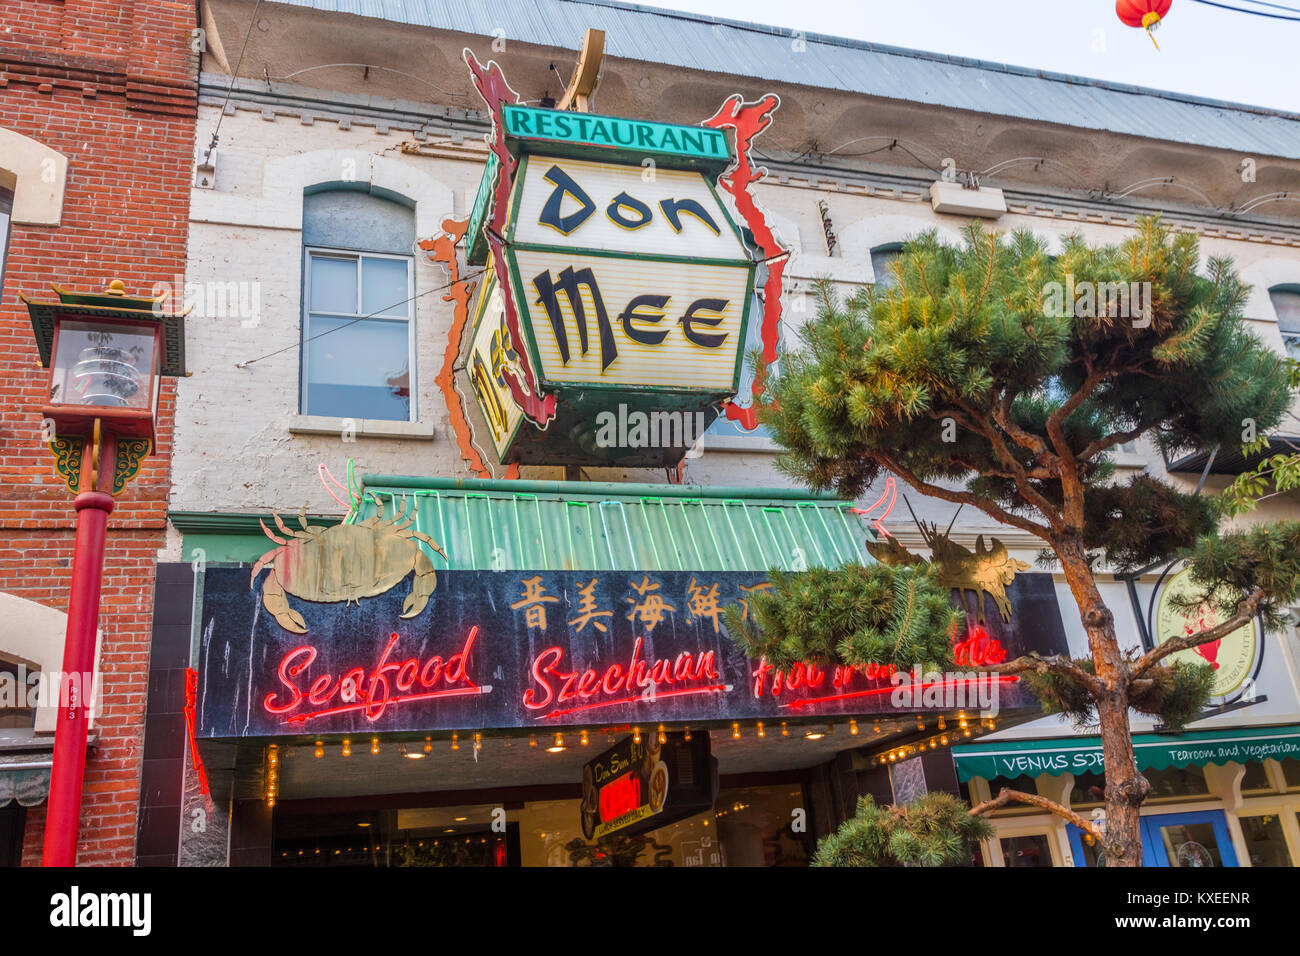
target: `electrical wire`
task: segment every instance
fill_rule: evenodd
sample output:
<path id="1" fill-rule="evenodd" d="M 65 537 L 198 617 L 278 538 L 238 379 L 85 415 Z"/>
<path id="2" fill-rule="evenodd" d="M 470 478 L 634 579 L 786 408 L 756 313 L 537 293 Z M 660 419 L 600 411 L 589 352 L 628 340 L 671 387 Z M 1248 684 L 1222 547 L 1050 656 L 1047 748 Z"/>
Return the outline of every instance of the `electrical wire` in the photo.
<path id="1" fill-rule="evenodd" d="M 1263 0 L 1243 0 L 1241 1 L 1254 5 L 1277 9 L 1300 14 L 1300 8 L 1293 7 L 1267 2 Z"/>
<path id="2" fill-rule="evenodd" d="M 256 16 L 262 0 L 257 0 L 252 11 L 238 60 L 231 76 L 230 81 L 209 146 L 209 153 L 217 145 L 219 130 L 237 78 L 252 30 L 256 22 Z"/>
<path id="3" fill-rule="evenodd" d="M 444 89 L 421 77 L 392 68 L 363 63 L 340 62 L 336 63 L 322 64 L 301 69 L 289 74 L 268 77 L 275 80 L 288 80 L 314 70 L 346 67 L 363 68 L 369 70 L 376 70 L 393 73 L 426 85 L 440 93 L 451 96 L 467 97 L 472 94 L 460 93 Z"/>
<path id="4" fill-rule="evenodd" d="M 1250 10 L 1208 0 L 1192 0 L 1195 2 L 1224 10 L 1291 22 L 1300 22 L 1300 17 L 1291 17 L 1265 12 L 1261 10 Z"/>
<path id="5" fill-rule="evenodd" d="M 258 357 L 234 364 L 236 368 L 244 369 L 255 363 L 293 349 L 300 348 L 307 343 L 354 325 L 359 322 L 380 316 L 394 308 L 435 292 L 441 291 L 461 282 L 466 282 L 483 274 L 487 270 L 483 269 L 477 272 L 416 294 L 367 315 L 361 316 L 334 328 L 302 340 L 301 341 Z"/>

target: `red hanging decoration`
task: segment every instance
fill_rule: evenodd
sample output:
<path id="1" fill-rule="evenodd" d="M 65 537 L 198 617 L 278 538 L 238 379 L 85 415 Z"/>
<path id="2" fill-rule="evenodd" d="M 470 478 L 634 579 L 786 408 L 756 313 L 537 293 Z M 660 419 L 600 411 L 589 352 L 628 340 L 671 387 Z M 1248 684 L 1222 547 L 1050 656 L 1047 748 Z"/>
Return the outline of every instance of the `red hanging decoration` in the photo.
<path id="1" fill-rule="evenodd" d="M 1173 0 L 1116 0 L 1116 14 L 1126 26 L 1144 28 L 1158 51 L 1159 47 L 1152 32 L 1160 23 L 1171 7 Z"/>

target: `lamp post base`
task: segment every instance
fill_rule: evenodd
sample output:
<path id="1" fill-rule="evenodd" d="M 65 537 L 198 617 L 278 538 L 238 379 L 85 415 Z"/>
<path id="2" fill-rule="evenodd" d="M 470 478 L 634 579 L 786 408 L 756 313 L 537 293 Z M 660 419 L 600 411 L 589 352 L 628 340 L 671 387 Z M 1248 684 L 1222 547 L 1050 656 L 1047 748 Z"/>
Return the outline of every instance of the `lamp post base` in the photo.
<path id="1" fill-rule="evenodd" d="M 62 675 L 46 686 L 58 687 L 59 703 L 49 796 L 47 804 L 42 866 L 74 866 L 76 859 L 87 744 L 107 520 L 114 507 L 114 499 L 104 492 L 86 491 L 76 496 L 77 526 Z"/>

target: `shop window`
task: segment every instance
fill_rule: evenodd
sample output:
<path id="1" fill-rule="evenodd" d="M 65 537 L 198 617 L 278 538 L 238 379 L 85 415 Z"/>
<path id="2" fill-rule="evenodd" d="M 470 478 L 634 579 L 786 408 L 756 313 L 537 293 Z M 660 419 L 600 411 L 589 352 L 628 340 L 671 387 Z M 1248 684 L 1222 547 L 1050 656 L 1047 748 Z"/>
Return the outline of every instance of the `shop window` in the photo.
<path id="1" fill-rule="evenodd" d="M 1269 294 L 1277 315 L 1279 330 L 1282 336 L 1284 347 L 1292 359 L 1300 360 L 1300 285 L 1289 284 L 1271 288 Z"/>
<path id="2" fill-rule="evenodd" d="M 526 803 L 520 814 L 520 858 L 523 866 L 667 866 L 690 867 L 752 866 L 806 866 L 811 856 L 811 836 L 793 831 L 793 810 L 806 805 L 799 784 L 720 790 L 713 811 L 687 818 L 645 834 L 645 838 L 613 842 L 600 847 L 582 838 L 577 800 L 539 801 Z"/>
<path id="3" fill-rule="evenodd" d="M 1252 761 L 1245 763 L 1245 772 L 1240 784 L 1240 790 L 1244 794 L 1273 792 L 1276 788 L 1270 778 L 1265 763 Z"/>
<path id="4" fill-rule="evenodd" d="M 1003 857 L 1005 867 L 1052 867 L 1053 865 L 1048 834 L 1030 834 L 1021 836 L 1001 838 L 999 842 Z"/>
<path id="5" fill-rule="evenodd" d="M 1105 778 L 1103 774 L 1087 773 L 1081 773 L 1075 775 L 1070 797 L 1070 804 L 1072 808 L 1077 809 L 1081 807 L 1096 806 L 1104 804 L 1105 800 Z"/>
<path id="6" fill-rule="evenodd" d="M 1160 840 L 1168 866 L 1181 868 L 1220 867 L 1224 866 L 1218 840 L 1213 824 L 1206 822 L 1174 823 L 1157 826 Z"/>
<path id="7" fill-rule="evenodd" d="M 1147 800 L 1173 800 L 1207 795 L 1209 791 L 1203 768 L 1190 766 L 1183 768 L 1170 768 L 1163 770 L 1148 769 L 1142 773 L 1152 785 Z M 1071 808 L 1078 809 L 1082 807 L 1099 806 L 1105 804 L 1105 774 L 1082 773 L 1076 775 L 1070 796 Z"/>
<path id="8" fill-rule="evenodd" d="M 304 265 L 302 322 L 301 413 L 309 415 L 359 419 L 414 420 L 414 260 L 410 253 L 414 239 L 413 210 L 392 200 L 356 191 L 334 190 L 304 196 Z"/>
<path id="9" fill-rule="evenodd" d="M 1275 814 L 1261 814 L 1263 815 L 1242 817 L 1239 820 L 1252 865 L 1256 867 L 1288 867 L 1293 866 L 1287 846 L 1280 817 Z"/>
<path id="10" fill-rule="evenodd" d="M 1173 767 L 1162 770 L 1149 769 L 1143 772 L 1151 785 L 1148 800 L 1173 799 L 1207 795 L 1209 791 L 1203 768 L 1195 766 Z"/>
<path id="11" fill-rule="evenodd" d="M 1287 790 L 1293 790 L 1300 789 L 1300 759 L 1296 758 L 1288 758 L 1278 761 L 1281 766 L 1286 787 Z"/>
<path id="12" fill-rule="evenodd" d="M 1038 794 L 1036 778 L 1028 775 L 1022 775 L 1014 778 L 998 777 L 988 780 L 989 793 L 991 798 L 996 798 L 1003 789 L 1010 789 L 1030 794 Z M 1001 809 L 993 811 L 994 815 L 1013 815 L 1017 813 L 1032 813 L 1041 812 L 1036 808 L 1017 803 L 1013 801 Z"/>

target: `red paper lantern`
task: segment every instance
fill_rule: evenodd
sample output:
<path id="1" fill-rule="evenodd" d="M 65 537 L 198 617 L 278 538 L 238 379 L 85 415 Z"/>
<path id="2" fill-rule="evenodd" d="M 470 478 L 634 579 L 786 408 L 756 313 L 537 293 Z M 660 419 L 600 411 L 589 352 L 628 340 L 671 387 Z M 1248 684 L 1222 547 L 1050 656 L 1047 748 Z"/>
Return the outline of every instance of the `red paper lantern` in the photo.
<path id="1" fill-rule="evenodd" d="M 1151 30 L 1156 28 L 1172 6 L 1172 0 L 1116 0 L 1116 12 L 1118 17 L 1127 26 L 1144 29 L 1159 50 Z"/>

